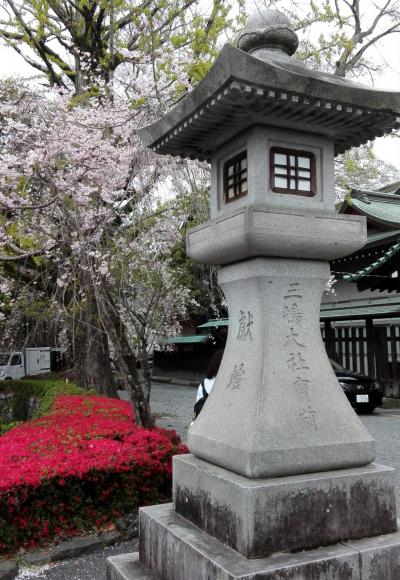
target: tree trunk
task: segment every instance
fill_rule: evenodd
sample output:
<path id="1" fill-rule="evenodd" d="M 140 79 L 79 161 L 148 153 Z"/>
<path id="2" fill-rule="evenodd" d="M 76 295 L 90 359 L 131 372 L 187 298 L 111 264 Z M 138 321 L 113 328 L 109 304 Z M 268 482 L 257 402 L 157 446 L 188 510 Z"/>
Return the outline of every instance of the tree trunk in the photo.
<path id="1" fill-rule="evenodd" d="M 112 371 L 107 336 L 104 331 L 94 326 L 80 324 L 75 338 L 74 353 L 75 372 L 78 385 L 84 388 L 96 390 L 97 393 L 111 397 L 117 398 L 118 396 Z"/>
<path id="2" fill-rule="evenodd" d="M 125 326 L 121 319 L 117 308 L 112 298 L 109 293 L 105 291 L 101 299 L 102 316 L 107 324 L 107 330 L 110 340 L 114 347 L 116 362 L 118 365 L 118 370 L 121 375 L 122 383 L 128 393 L 129 399 L 133 408 L 135 423 L 148 428 L 153 428 L 153 422 L 151 416 L 149 401 L 139 377 L 137 366 L 137 360 L 132 348 L 129 343 L 127 338 Z"/>
<path id="3" fill-rule="evenodd" d="M 81 287 L 85 289 L 85 300 L 82 305 L 80 313 L 80 319 L 75 329 L 74 338 L 74 366 L 78 385 L 84 388 L 96 390 L 100 394 L 117 398 L 118 395 L 112 371 L 107 335 L 103 328 L 103 324 L 91 281 L 87 278 L 87 274 L 82 272 Z"/>
<path id="4" fill-rule="evenodd" d="M 143 376 L 144 385 L 144 389 L 146 400 L 149 403 L 151 391 L 151 371 L 149 363 L 149 358 L 147 350 L 147 343 L 145 339 L 139 339 L 139 357 L 141 365 Z"/>

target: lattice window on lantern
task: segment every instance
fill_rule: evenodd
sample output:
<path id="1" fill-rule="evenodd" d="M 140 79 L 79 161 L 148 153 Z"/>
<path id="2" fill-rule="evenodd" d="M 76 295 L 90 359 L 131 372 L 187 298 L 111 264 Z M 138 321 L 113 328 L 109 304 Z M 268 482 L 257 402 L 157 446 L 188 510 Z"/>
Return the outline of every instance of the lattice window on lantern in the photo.
<path id="1" fill-rule="evenodd" d="M 225 202 L 230 202 L 248 194 L 248 181 L 247 158 L 247 152 L 243 152 L 238 155 L 225 162 L 224 167 L 224 192 Z"/>
<path id="2" fill-rule="evenodd" d="M 316 193 L 316 184 L 315 155 L 309 152 L 273 147 L 270 151 L 270 186 L 272 191 L 279 193 L 286 193 L 304 196 L 314 196 Z"/>

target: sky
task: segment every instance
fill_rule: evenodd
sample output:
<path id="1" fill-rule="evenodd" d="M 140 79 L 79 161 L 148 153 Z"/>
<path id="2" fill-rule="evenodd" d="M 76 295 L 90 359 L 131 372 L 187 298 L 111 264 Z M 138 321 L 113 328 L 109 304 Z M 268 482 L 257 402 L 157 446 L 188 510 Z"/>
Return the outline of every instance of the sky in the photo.
<path id="1" fill-rule="evenodd" d="M 382 57 L 385 62 L 385 67 L 381 76 L 376 79 L 374 84 L 378 88 L 400 92 L 400 34 L 395 34 L 387 38 L 378 46 L 377 50 L 378 54 Z M 400 138 L 390 137 L 375 140 L 374 149 L 377 156 L 386 161 L 391 163 L 400 169 Z"/>
<path id="2" fill-rule="evenodd" d="M 400 92 L 400 34 L 394 34 L 385 38 L 375 47 L 371 49 L 370 56 L 384 62 L 384 67 L 382 73 L 374 79 L 374 86 L 377 88 Z M 4 46 L 0 46 L 0 77 L 15 76 L 30 77 L 36 74 L 36 70 L 31 67 L 12 49 Z M 385 161 L 394 164 L 400 171 L 400 137 L 386 137 L 384 138 L 376 139 L 374 143 L 374 149 L 377 156 Z M 363 84 L 372 85 L 371 80 L 366 78 Z"/>

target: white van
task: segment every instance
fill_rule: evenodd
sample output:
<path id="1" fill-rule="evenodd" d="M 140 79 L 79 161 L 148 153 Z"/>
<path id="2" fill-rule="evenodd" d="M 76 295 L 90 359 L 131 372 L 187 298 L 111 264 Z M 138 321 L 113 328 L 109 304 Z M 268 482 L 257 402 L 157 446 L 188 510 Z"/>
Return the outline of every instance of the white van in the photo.
<path id="1" fill-rule="evenodd" d="M 51 347 L 39 347 L 37 348 L 26 348 L 21 351 L 0 352 L 0 380 L 17 380 L 22 378 L 27 375 L 36 375 L 50 372 L 51 368 Z"/>

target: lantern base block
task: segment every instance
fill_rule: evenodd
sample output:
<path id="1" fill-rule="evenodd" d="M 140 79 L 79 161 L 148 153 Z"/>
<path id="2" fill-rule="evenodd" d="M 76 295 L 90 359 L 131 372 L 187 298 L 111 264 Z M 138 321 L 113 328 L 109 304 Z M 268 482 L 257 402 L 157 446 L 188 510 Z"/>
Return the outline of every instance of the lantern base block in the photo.
<path id="1" fill-rule="evenodd" d="M 264 558 L 274 553 L 308 549 L 331 544 L 347 539 L 357 539 L 390 533 L 397 530 L 395 497 L 394 492 L 394 472 L 392 468 L 374 464 L 363 467 L 275 478 L 250 479 L 204 461 L 189 454 L 174 457 L 174 472 L 173 495 L 175 511 L 204 531 L 247 558 Z"/>

